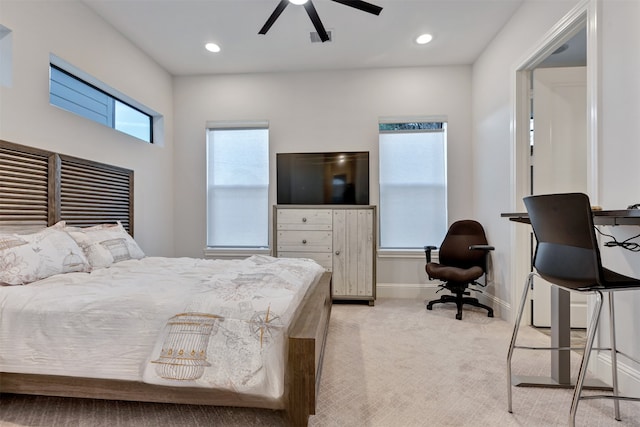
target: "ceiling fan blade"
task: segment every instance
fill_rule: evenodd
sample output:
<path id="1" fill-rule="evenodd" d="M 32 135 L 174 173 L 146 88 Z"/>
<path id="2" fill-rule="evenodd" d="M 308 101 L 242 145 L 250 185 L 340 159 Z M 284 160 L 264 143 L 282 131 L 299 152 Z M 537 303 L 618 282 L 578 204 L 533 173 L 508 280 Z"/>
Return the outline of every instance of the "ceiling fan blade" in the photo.
<path id="1" fill-rule="evenodd" d="M 323 25 L 311 0 L 309 0 L 303 5 L 312 22 L 322 42 L 329 40 L 329 37 Z"/>
<path id="2" fill-rule="evenodd" d="M 286 7 L 289 3 L 289 0 L 281 0 L 274 10 L 270 17 L 269 17 L 264 25 L 260 30 L 258 34 L 266 34 L 271 27 Z"/>
<path id="3" fill-rule="evenodd" d="M 358 9 L 362 11 L 377 15 L 379 15 L 382 10 L 382 7 L 377 6 L 367 2 L 360 0 L 332 0 L 335 2 L 348 6 Z"/>

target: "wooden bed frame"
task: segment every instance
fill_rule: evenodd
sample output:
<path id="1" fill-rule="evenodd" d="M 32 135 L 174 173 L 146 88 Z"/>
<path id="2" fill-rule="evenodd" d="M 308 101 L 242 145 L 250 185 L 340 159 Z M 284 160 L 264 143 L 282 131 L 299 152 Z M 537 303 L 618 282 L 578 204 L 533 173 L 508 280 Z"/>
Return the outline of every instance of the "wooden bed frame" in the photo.
<path id="1" fill-rule="evenodd" d="M 331 309 L 331 273 L 325 273 L 309 289 L 294 316 L 288 331 L 288 356 L 285 375 L 285 395 L 283 401 L 213 389 L 158 386 L 132 381 L 11 373 L 0 372 L 0 392 L 5 393 L 28 394 L 86 398 L 261 408 L 284 410 L 289 424 L 296 426 L 307 426 L 309 415 L 314 414 Z M 41 228 L 63 220 L 69 225 L 85 226 L 118 221 L 133 235 L 133 171 L 0 140 L 0 230 L 24 230 Z"/>

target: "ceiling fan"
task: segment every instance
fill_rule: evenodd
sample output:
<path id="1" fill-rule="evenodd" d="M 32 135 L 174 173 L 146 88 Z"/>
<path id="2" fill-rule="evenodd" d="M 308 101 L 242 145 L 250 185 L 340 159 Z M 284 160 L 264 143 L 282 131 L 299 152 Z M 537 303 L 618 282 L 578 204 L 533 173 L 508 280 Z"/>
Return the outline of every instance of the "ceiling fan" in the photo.
<path id="1" fill-rule="evenodd" d="M 323 25 L 315 8 L 311 0 L 280 0 L 274 11 L 260 30 L 258 34 L 266 34 L 271 27 L 289 3 L 303 5 L 317 32 L 322 42 L 329 40 L 329 36 Z M 364 11 L 375 15 L 379 15 L 383 8 L 361 0 L 332 0 L 332 1 Z"/>

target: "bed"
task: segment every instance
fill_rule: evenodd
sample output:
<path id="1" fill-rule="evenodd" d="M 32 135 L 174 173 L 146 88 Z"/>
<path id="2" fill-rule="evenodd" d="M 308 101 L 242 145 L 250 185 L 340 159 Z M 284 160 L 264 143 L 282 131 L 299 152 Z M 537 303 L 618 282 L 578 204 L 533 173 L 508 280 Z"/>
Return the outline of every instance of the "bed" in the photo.
<path id="1" fill-rule="evenodd" d="M 44 344 L 54 342 L 63 346 L 57 358 L 33 351 L 34 342 L 11 349 L 7 342 L 22 343 L 19 339 L 0 329 L 0 392 L 7 393 L 263 408 L 285 411 L 290 425 L 307 425 L 309 415 L 314 413 L 331 306 L 330 289 L 331 276 L 310 261 L 257 256 L 232 261 L 145 257 L 133 238 L 133 171 L 7 142 L 0 140 L 0 233 L 16 235 L 30 244 L 46 235 L 53 249 L 68 246 L 64 272 L 41 263 L 24 286 L 2 286 L 0 290 L 2 322 L 20 332 L 22 326 L 49 323 L 54 329 L 42 334 Z M 96 333 L 99 324 L 113 335 L 103 339 Z M 89 362 L 102 359 L 104 368 L 92 370 Z M 178 354 L 187 341 L 191 352 Z M 123 346 L 113 351 L 115 336 Z M 84 330 L 77 338 L 69 330 Z M 245 340 L 253 350 L 238 346 Z M 31 307 L 36 313 L 28 314 L 22 307 Z M 4 246 L 16 244 L 9 239 L 5 239 Z M 87 361 L 73 364 L 74 357 Z M 79 252 L 67 238 L 78 244 Z M 65 294 L 71 289 L 75 299 Z M 218 292 L 215 298 L 203 297 Z M 105 253 L 105 241 L 111 244 Z M 100 343 L 112 343 L 101 349 Z"/>

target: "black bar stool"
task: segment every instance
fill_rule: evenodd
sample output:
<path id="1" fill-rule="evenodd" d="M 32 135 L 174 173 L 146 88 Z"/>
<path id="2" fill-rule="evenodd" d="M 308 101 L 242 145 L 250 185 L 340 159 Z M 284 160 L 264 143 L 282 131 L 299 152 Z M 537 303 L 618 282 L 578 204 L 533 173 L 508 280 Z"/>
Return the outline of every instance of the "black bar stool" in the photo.
<path id="1" fill-rule="evenodd" d="M 579 400 L 601 398 L 614 399 L 615 420 L 620 420 L 619 400 L 640 401 L 638 397 L 619 396 L 617 372 L 617 355 L 621 353 L 616 349 L 615 326 L 614 293 L 618 291 L 640 289 L 640 280 L 622 275 L 602 267 L 600 254 L 596 237 L 589 198 L 584 194 L 576 193 L 527 196 L 524 201 L 537 242 L 533 263 L 535 271 L 528 275 L 516 319 L 507 358 L 508 398 L 508 410 L 512 413 L 512 360 L 514 349 L 542 349 L 515 345 L 531 281 L 537 274 L 552 285 L 574 292 L 588 293 L 595 296 L 595 305 L 588 329 L 587 338 L 573 395 L 569 418 L 569 426 L 574 426 Z M 609 395 L 595 395 L 583 396 L 582 392 L 588 364 L 600 318 L 603 301 L 603 293 L 608 293 L 610 321 L 610 348 L 597 350 L 611 350 L 613 394 Z M 544 348 L 548 350 L 565 350 L 570 349 L 565 347 Z"/>

